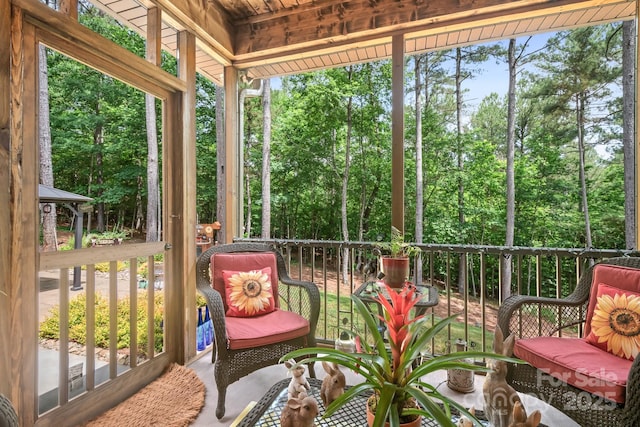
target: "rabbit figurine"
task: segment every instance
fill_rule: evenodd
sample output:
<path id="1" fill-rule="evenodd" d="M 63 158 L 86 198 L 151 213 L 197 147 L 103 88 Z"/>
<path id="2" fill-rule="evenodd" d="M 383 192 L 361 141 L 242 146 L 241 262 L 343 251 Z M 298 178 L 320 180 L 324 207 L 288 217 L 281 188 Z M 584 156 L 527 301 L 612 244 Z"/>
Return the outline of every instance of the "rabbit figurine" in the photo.
<path id="1" fill-rule="evenodd" d="M 325 407 L 325 408 L 329 405 L 336 399 L 344 393 L 344 389 L 346 385 L 346 380 L 344 375 L 340 370 L 337 364 L 335 363 L 330 364 L 323 361 L 322 365 L 327 374 L 322 381 L 320 394 Z"/>
<path id="2" fill-rule="evenodd" d="M 456 427 L 473 427 L 473 422 L 467 417 L 463 415 L 462 415 L 458 421 L 456 425 Z M 473 407 L 469 408 L 469 413 L 473 416 L 475 416 L 475 407 L 471 406 Z"/>
<path id="3" fill-rule="evenodd" d="M 491 370 L 487 374 L 483 387 L 484 405 L 484 412 L 489 422 L 495 427 L 509 427 L 513 415 L 514 403 L 520 402 L 520 398 L 516 391 L 506 382 L 507 368 L 507 362 L 503 361 L 489 359 L 488 366 Z M 501 329 L 497 326 L 495 332 L 493 347 L 494 352 L 500 354 L 507 356 L 512 356 L 515 338 L 512 334 L 505 341 Z"/>
<path id="4" fill-rule="evenodd" d="M 305 376 L 304 377 L 305 369 L 304 365 L 297 364 L 293 358 L 289 360 L 284 362 L 288 370 L 292 375 L 291 381 L 288 387 L 288 399 L 303 397 L 308 395 L 308 390 L 310 390 L 310 386 Z M 300 396 L 301 392 L 304 396 Z"/>
<path id="5" fill-rule="evenodd" d="M 513 418 L 509 427 L 538 427 L 541 421 L 541 414 L 539 410 L 536 410 L 527 417 L 525 410 L 521 402 L 515 402 L 513 410 Z"/>
<path id="6" fill-rule="evenodd" d="M 314 427 L 314 419 L 319 413 L 319 409 L 317 401 L 313 397 L 307 396 L 301 399 L 295 398 L 289 399 L 282 411 L 280 419 L 281 427 Z"/>

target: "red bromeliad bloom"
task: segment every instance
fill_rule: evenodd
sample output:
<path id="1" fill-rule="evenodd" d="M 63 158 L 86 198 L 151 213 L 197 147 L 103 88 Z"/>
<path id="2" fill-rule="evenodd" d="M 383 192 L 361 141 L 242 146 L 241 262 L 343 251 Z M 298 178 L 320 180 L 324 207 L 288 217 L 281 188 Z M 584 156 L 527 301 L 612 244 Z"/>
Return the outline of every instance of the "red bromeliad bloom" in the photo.
<path id="1" fill-rule="evenodd" d="M 409 326 L 423 316 L 411 317 L 411 310 L 422 297 L 415 292 L 415 288 L 408 282 L 400 290 L 394 289 L 385 284 L 389 300 L 385 296 L 380 293 L 377 296 L 377 300 L 384 309 L 384 317 L 378 316 L 387 325 L 389 337 L 389 341 L 392 353 L 393 365 L 394 373 L 400 362 L 406 349 L 412 341 L 413 335 L 409 333 Z"/>

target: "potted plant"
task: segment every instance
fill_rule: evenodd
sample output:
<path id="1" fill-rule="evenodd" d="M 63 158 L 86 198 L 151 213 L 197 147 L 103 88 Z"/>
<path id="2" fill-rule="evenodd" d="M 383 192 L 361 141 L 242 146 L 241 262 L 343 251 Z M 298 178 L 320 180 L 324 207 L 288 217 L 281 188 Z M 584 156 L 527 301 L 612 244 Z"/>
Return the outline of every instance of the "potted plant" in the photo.
<path id="1" fill-rule="evenodd" d="M 363 378 L 362 382 L 352 386 L 326 408 L 324 417 L 329 417 L 351 399 L 364 392 L 372 392 L 367 404 L 374 414 L 371 426 L 382 427 L 387 421 L 390 427 L 399 427 L 401 423 L 422 416 L 433 418 L 440 426 L 453 426 L 450 409 L 454 407 L 471 419 L 475 419 L 463 406 L 440 393 L 435 386 L 423 381 L 422 377 L 434 371 L 456 368 L 488 372 L 487 368 L 466 362 L 467 358 L 488 358 L 515 361 L 504 356 L 486 352 L 466 351 L 434 356 L 424 356 L 421 352 L 436 335 L 455 319 L 456 315 L 446 318 L 429 327 L 424 316 L 414 317 L 412 309 L 421 296 L 409 285 L 398 291 L 388 287 L 389 301 L 379 293 L 376 299 L 383 309 L 383 316 L 374 316 L 363 302 L 355 296 L 351 297 L 355 308 L 364 321 L 371 336 L 370 345 L 360 336 L 363 353 L 354 353 L 328 348 L 307 348 L 293 351 L 284 356 L 281 361 L 292 358 L 307 357 L 298 363 L 308 363 L 318 361 L 334 362 L 355 372 Z M 384 321 L 388 333 L 387 343 L 378 329 L 378 320 Z"/>
<path id="2" fill-rule="evenodd" d="M 389 286 L 393 288 L 401 288 L 408 279 L 410 268 L 410 258 L 415 256 L 421 252 L 420 248 L 412 245 L 404 241 L 404 235 L 396 227 L 391 226 L 391 240 L 388 242 L 379 243 L 378 246 L 383 253 L 381 255 L 381 266 L 382 280 Z"/>

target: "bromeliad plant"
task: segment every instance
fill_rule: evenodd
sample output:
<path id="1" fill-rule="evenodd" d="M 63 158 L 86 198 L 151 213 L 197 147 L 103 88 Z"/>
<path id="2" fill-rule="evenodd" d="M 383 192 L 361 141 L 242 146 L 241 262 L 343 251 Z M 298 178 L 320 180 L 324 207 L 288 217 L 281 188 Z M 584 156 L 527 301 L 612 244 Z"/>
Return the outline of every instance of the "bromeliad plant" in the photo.
<path id="1" fill-rule="evenodd" d="M 376 298 L 383 310 L 383 316 L 374 316 L 363 302 L 355 296 L 351 297 L 356 310 L 364 320 L 373 340 L 370 345 L 360 336 L 363 353 L 350 353 L 328 348 L 305 348 L 288 353 L 280 361 L 312 355 L 298 362 L 307 363 L 318 361 L 334 362 L 347 368 L 362 376 L 364 381 L 353 386 L 327 407 L 324 417 L 329 417 L 347 402 L 363 392 L 373 392 L 368 404 L 375 414 L 374 427 L 382 427 L 386 421 L 392 427 L 397 427 L 402 423 L 420 416 L 432 418 L 441 426 L 454 426 L 450 416 L 452 406 L 471 419 L 476 420 L 463 406 L 440 393 L 436 387 L 422 380 L 425 375 L 439 370 L 466 369 L 473 371 L 489 371 L 485 367 L 465 362 L 469 358 L 489 358 L 511 361 L 515 360 L 493 353 L 469 351 L 425 357 L 421 352 L 436 335 L 455 319 L 456 315 L 446 318 L 429 327 L 424 316 L 414 316 L 412 310 L 421 297 L 410 283 L 399 291 L 386 286 L 388 299 L 380 292 Z M 377 320 L 384 322 L 388 332 L 388 344 L 378 329 Z"/>

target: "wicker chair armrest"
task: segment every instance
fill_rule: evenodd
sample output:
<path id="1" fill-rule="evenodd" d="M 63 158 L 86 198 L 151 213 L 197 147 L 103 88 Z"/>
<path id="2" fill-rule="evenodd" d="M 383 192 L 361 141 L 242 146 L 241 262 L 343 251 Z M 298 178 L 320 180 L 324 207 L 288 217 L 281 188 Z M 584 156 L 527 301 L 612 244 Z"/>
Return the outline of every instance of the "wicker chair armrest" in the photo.
<path id="1" fill-rule="evenodd" d="M 521 336 L 518 331 L 512 330 L 512 322 L 513 318 L 528 307 L 538 307 L 543 306 L 560 309 L 567 307 L 571 307 L 578 309 L 586 302 L 578 298 L 573 294 L 563 299 L 544 297 L 537 297 L 521 295 L 514 295 L 506 299 L 500 306 L 498 312 L 498 324 L 506 337 L 514 332 L 519 338 Z M 541 330 L 540 336 L 550 335 L 564 328 L 577 325 L 585 319 L 568 321 L 555 328 L 549 329 L 547 335 Z"/>
<path id="2" fill-rule="evenodd" d="M 281 283 L 287 286 L 300 288 L 305 292 L 309 301 L 310 311 L 308 320 L 309 321 L 312 334 L 314 335 L 319 317 L 320 307 L 320 293 L 316 284 L 312 282 L 297 280 L 291 278 L 287 276 L 279 278 Z M 291 311 L 297 311 L 291 309 L 296 308 L 291 306 L 287 308 Z M 297 313 L 301 315 L 305 313 Z"/>
<path id="3" fill-rule="evenodd" d="M 226 329 L 225 310 L 222 297 L 220 293 L 207 284 L 203 286 L 198 282 L 197 290 L 202 294 L 205 299 L 210 312 L 213 326 L 215 339 L 214 341 L 218 354 L 225 355 L 227 350 L 226 345 L 227 341 Z"/>

